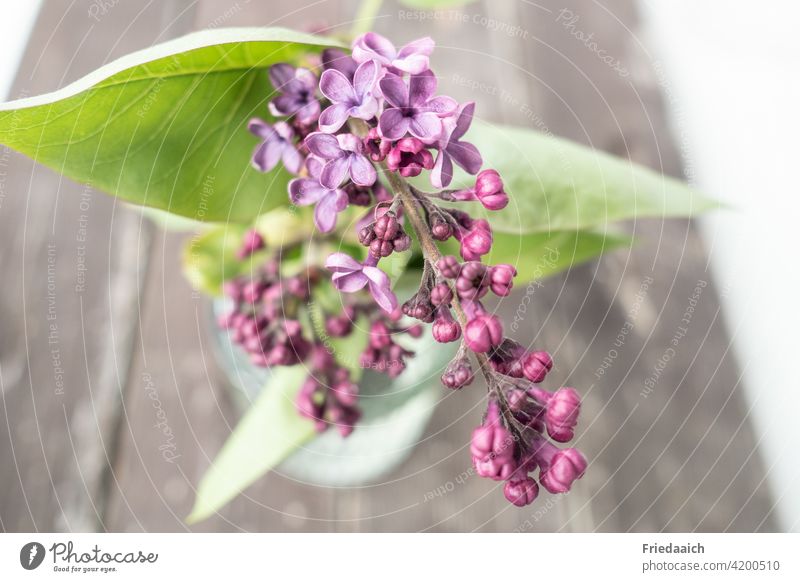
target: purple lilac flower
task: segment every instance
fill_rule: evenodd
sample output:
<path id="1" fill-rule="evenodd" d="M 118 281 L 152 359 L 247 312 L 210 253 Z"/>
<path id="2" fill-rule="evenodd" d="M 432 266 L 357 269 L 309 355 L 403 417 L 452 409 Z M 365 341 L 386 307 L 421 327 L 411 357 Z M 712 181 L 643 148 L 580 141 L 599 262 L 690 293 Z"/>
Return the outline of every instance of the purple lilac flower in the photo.
<path id="1" fill-rule="evenodd" d="M 324 71 L 332 69 L 341 72 L 350 81 L 352 81 L 358 65 L 354 59 L 343 51 L 335 48 L 328 48 L 323 51 L 321 56 L 322 66 Z"/>
<path id="2" fill-rule="evenodd" d="M 392 312 L 397 306 L 397 299 L 392 291 L 389 278 L 383 271 L 376 267 L 378 259 L 369 254 L 363 265 L 345 253 L 338 252 L 329 256 L 326 262 L 326 267 L 334 273 L 332 279 L 334 285 L 338 290 L 348 293 L 356 292 L 367 286 L 371 294 L 380 307 L 388 312 Z"/>
<path id="3" fill-rule="evenodd" d="M 302 124 L 310 124 L 317 120 L 320 114 L 320 105 L 315 96 L 317 85 L 317 77 L 307 69 L 294 67 L 286 63 L 279 63 L 269 68 L 269 78 L 274 88 L 281 94 L 269 103 L 269 107 L 274 116 L 289 116 L 294 115 L 297 121 Z"/>
<path id="4" fill-rule="evenodd" d="M 335 69 L 330 69 L 323 72 L 320 81 L 320 91 L 331 101 L 332 105 L 323 111 L 319 119 L 319 128 L 326 133 L 333 133 L 339 130 L 350 117 L 368 120 L 374 117 L 378 111 L 378 100 L 371 94 L 377 80 L 378 72 L 378 65 L 373 61 L 369 61 L 362 64 L 356 69 L 352 81 L 343 73 Z"/>
<path id="5" fill-rule="evenodd" d="M 362 186 L 370 186 L 374 184 L 377 178 L 377 172 L 372 164 L 363 152 L 363 144 L 361 140 L 352 134 L 340 134 L 336 136 L 325 133 L 317 132 L 309 135 L 304 143 L 311 153 L 326 161 L 320 175 L 320 183 L 327 188 L 334 189 L 339 187 L 348 175 L 355 184 Z"/>
<path id="6" fill-rule="evenodd" d="M 292 180 L 289 185 L 290 198 L 294 204 L 301 206 L 316 204 L 314 216 L 314 220 L 317 227 L 321 232 L 326 233 L 332 231 L 335 227 L 338 213 L 344 211 L 348 206 L 348 194 L 342 190 L 337 188 L 330 189 L 324 186 L 316 179 L 310 178 Z"/>
<path id="7" fill-rule="evenodd" d="M 439 144 L 439 153 L 436 159 L 431 176 L 431 182 L 435 187 L 440 188 L 448 186 L 452 180 L 453 174 L 453 161 L 470 174 L 478 173 L 483 162 L 480 153 L 474 145 L 460 140 L 469 128 L 473 117 L 475 106 L 475 102 L 470 102 L 461 106 L 456 115 L 445 120 L 443 136 Z"/>
<path id="8" fill-rule="evenodd" d="M 252 165 L 261 172 L 270 172 L 281 160 L 288 171 L 294 174 L 298 174 L 303 162 L 303 158 L 293 143 L 294 133 L 293 129 L 285 122 L 278 122 L 271 126 L 259 118 L 252 118 L 248 125 L 249 131 L 263 140 L 257 147 L 252 155 Z"/>
<path id="9" fill-rule="evenodd" d="M 409 73 L 413 75 L 421 73 L 429 68 L 429 57 L 435 46 L 434 41 L 428 37 L 421 38 L 411 42 L 404 46 L 398 51 L 388 39 L 374 32 L 368 32 L 356 38 L 352 45 L 352 56 L 355 61 L 361 63 L 374 60 L 385 67 L 400 72 Z"/>
<path id="10" fill-rule="evenodd" d="M 379 127 L 382 135 L 387 139 L 396 140 L 404 137 L 407 132 L 426 143 L 433 143 L 440 137 L 443 127 L 441 118 L 452 114 L 457 109 L 457 103 L 452 98 L 444 96 L 434 96 L 437 86 L 436 76 L 430 71 L 425 71 L 419 74 L 411 75 L 408 84 L 400 77 L 393 75 L 388 75 L 379 82 L 385 99 L 392 107 L 385 109 L 379 120 Z"/>

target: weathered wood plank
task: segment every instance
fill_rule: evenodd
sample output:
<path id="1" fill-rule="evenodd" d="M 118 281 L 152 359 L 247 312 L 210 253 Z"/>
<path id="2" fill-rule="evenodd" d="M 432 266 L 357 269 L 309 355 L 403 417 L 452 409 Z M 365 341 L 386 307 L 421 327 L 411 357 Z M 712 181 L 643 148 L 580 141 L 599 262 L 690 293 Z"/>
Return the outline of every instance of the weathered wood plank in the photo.
<path id="1" fill-rule="evenodd" d="M 137 214 L 88 187 L 75 184 L 5 149 L 2 155 L 0 230 L 4 238 L 0 264 L 5 275 L 0 303 L 0 376 L 2 417 L 7 427 L 0 432 L 0 462 L 5 468 L 0 474 L 0 522 L 6 531 L 49 530 L 90 531 L 102 526 L 109 461 L 116 455 L 114 438 L 121 393 L 128 371 L 132 343 L 136 335 L 139 280 L 146 267 L 139 252 L 148 246 L 149 228 L 141 224 Z M 50 0 L 42 7 L 12 95 L 32 95 L 54 90 L 100 66 L 107 61 L 159 40 L 178 24 L 168 4 L 144 6 L 121 3 L 101 13 L 90 13 L 91 1 L 72 2 L 70 6 Z"/>

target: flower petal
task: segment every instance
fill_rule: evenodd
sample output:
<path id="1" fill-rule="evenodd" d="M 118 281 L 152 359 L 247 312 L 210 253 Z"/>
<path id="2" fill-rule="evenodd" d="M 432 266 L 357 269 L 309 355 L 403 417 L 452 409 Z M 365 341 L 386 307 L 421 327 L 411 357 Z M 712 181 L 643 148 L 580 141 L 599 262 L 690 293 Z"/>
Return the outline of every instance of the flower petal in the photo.
<path id="1" fill-rule="evenodd" d="M 350 155 L 350 176 L 353 182 L 360 186 L 370 186 L 374 184 L 377 178 L 377 173 L 375 168 L 371 162 L 364 156 L 359 154 Z"/>
<path id="2" fill-rule="evenodd" d="M 414 55 L 430 56 L 435 48 L 435 41 L 430 37 L 424 37 L 410 42 L 401 48 L 397 55 L 397 59 L 404 59 L 409 56 Z"/>
<path id="3" fill-rule="evenodd" d="M 341 190 L 326 190 L 325 194 L 320 200 L 315 209 L 314 221 L 317 227 L 320 231 L 325 233 L 333 230 L 336 224 L 338 213 L 346 209 L 348 204 L 348 198 L 346 193 Z"/>
<path id="4" fill-rule="evenodd" d="M 429 112 L 425 112 L 416 114 L 410 121 L 408 131 L 414 136 L 425 142 L 429 143 L 436 140 L 440 135 L 442 131 L 442 121 L 435 113 Z"/>
<path id="5" fill-rule="evenodd" d="M 344 125 L 348 118 L 351 107 L 345 103 L 338 103 L 327 108 L 320 114 L 319 121 L 319 126 L 323 133 L 331 134 L 337 131 Z"/>
<path id="6" fill-rule="evenodd" d="M 339 291 L 346 292 L 355 292 L 365 287 L 369 281 L 367 277 L 360 271 L 354 271 L 356 272 L 342 273 L 335 273 L 332 277 L 332 282 Z"/>
<path id="7" fill-rule="evenodd" d="M 387 102 L 396 107 L 404 107 L 408 106 L 409 100 L 409 89 L 403 79 L 395 75 L 386 75 L 379 83 L 383 95 Z"/>
<path id="8" fill-rule="evenodd" d="M 325 263 L 325 268 L 335 273 L 346 273 L 358 271 L 362 269 L 363 265 L 345 253 L 341 252 L 336 252 L 328 256 Z"/>
<path id="9" fill-rule="evenodd" d="M 435 113 L 440 117 L 448 117 L 453 115 L 458 109 L 458 102 L 454 99 L 448 96 L 437 96 L 426 102 L 425 105 L 419 108 L 426 111 L 431 111 Z"/>
<path id="10" fill-rule="evenodd" d="M 280 159 L 282 151 L 282 143 L 277 140 L 268 140 L 261 143 L 255 150 L 252 159 L 252 165 L 261 172 L 268 172 L 274 168 Z"/>
<path id="11" fill-rule="evenodd" d="M 295 116 L 298 122 L 305 125 L 310 124 L 317 120 L 320 114 L 321 107 L 319 101 L 312 99 L 306 103 L 299 109 L 296 111 Z"/>
<path id="12" fill-rule="evenodd" d="M 382 113 L 379 119 L 379 128 L 383 137 L 390 140 L 397 140 L 403 137 L 408 130 L 410 120 L 402 114 L 400 110 L 395 108 L 388 108 Z M 430 114 L 435 116 L 435 114 Z"/>
<path id="13" fill-rule="evenodd" d="M 439 152 L 430 176 L 431 184 L 437 188 L 442 188 L 446 187 L 451 183 L 453 175 L 453 166 L 451 158 L 446 149 Z"/>
<path id="14" fill-rule="evenodd" d="M 334 69 L 330 69 L 323 72 L 320 81 L 320 91 L 333 103 L 343 103 L 352 104 L 356 102 L 356 95 L 352 84 L 344 74 Z"/>
<path id="15" fill-rule="evenodd" d="M 363 267 L 363 273 L 369 280 L 369 289 L 371 294 L 380 307 L 385 311 L 390 313 L 396 309 L 397 305 L 397 299 L 395 295 L 391 290 L 389 277 L 380 269 L 376 267 Z"/>
<path id="16" fill-rule="evenodd" d="M 483 163 L 481 154 L 472 143 L 456 141 L 449 144 L 447 150 L 457 164 L 470 174 L 476 174 L 480 169 Z"/>
<path id="17" fill-rule="evenodd" d="M 461 106 L 456 119 L 455 127 L 450 135 L 450 141 L 458 141 L 466 132 L 470 126 L 473 118 L 475 107 L 475 102 L 468 102 Z"/>
<path id="18" fill-rule="evenodd" d="M 356 107 L 351 107 L 349 111 L 349 116 L 366 120 L 372 119 L 378 111 L 379 107 L 377 99 L 368 94 L 360 106 Z"/>
<path id="19" fill-rule="evenodd" d="M 326 133 L 316 132 L 307 136 L 304 143 L 311 153 L 321 158 L 330 160 L 340 157 L 343 155 L 339 146 L 339 143 L 335 136 Z"/>
<path id="20" fill-rule="evenodd" d="M 351 161 L 351 156 L 345 156 L 328 161 L 321 172 L 320 179 L 320 183 L 324 186 L 330 189 L 336 189 L 341 185 L 349 172 Z"/>
<path id="21" fill-rule="evenodd" d="M 272 85 L 275 89 L 282 92 L 286 92 L 285 87 L 294 79 L 296 70 L 295 67 L 286 63 L 279 63 L 269 67 L 269 78 Z"/>
<path id="22" fill-rule="evenodd" d="M 436 91 L 438 83 L 436 78 L 432 71 L 428 70 L 419 74 L 411 75 L 409 82 L 408 93 L 408 102 L 410 106 L 415 107 L 423 106 L 432 98 Z"/>
<path id="23" fill-rule="evenodd" d="M 292 144 L 284 143 L 282 151 L 282 160 L 285 167 L 291 174 L 298 174 L 303 162 L 303 156 Z"/>
<path id="24" fill-rule="evenodd" d="M 373 60 L 360 64 L 354 75 L 352 87 L 354 88 L 357 102 L 362 103 L 367 93 L 371 91 L 377 80 L 378 74 L 378 64 Z"/>
<path id="25" fill-rule="evenodd" d="M 396 50 L 393 44 L 386 38 L 374 32 L 368 32 L 354 39 L 352 46 L 352 55 L 355 60 L 360 63 L 373 59 L 377 60 L 383 64 L 387 64 L 396 57 Z"/>
<path id="26" fill-rule="evenodd" d="M 265 140 L 276 138 L 276 133 L 272 126 L 259 118 L 252 118 L 248 123 L 248 130 L 253 134 Z"/>
<path id="27" fill-rule="evenodd" d="M 305 206 L 313 204 L 319 201 L 329 190 L 322 186 L 317 180 L 310 178 L 301 178 L 299 179 L 294 179 L 289 182 L 288 187 L 291 203 L 301 206 Z"/>
<path id="28" fill-rule="evenodd" d="M 353 77 L 357 67 L 357 63 L 347 54 L 342 50 L 334 48 L 329 48 L 322 51 L 321 58 L 324 70 L 333 69 L 337 70 L 344 74 L 350 81 Z"/>

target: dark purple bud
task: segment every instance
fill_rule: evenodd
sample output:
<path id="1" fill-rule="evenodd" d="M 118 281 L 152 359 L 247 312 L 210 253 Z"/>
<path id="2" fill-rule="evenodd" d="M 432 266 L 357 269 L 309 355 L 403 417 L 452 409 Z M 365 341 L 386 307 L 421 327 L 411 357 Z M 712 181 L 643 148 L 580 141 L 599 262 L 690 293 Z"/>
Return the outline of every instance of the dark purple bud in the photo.
<path id="1" fill-rule="evenodd" d="M 538 495 L 539 489 L 538 485 L 534 479 L 529 477 L 523 477 L 521 478 L 513 477 L 504 484 L 504 494 L 507 500 L 516 506 L 521 507 L 531 504 L 535 500 Z"/>
<path id="2" fill-rule="evenodd" d="M 400 233 L 392 242 L 394 251 L 399 252 L 403 252 L 407 250 L 411 247 L 411 239 L 406 233 Z"/>
<path id="3" fill-rule="evenodd" d="M 431 303 L 429 291 L 421 290 L 402 305 L 402 312 L 406 315 L 430 324 L 433 320 L 434 305 Z"/>
<path id="4" fill-rule="evenodd" d="M 387 166 L 390 170 L 399 172 L 402 177 L 413 177 L 419 175 L 423 169 L 431 169 L 434 164 L 433 156 L 422 141 L 413 137 L 406 137 L 397 141 L 393 146 L 386 157 Z"/>
<path id="5" fill-rule="evenodd" d="M 344 337 L 349 335 L 352 331 L 352 319 L 345 314 L 338 316 L 332 316 L 326 319 L 325 324 L 326 333 L 333 337 Z"/>
<path id="6" fill-rule="evenodd" d="M 369 206 L 372 202 L 371 188 L 359 186 L 352 182 L 350 182 L 342 189 L 347 193 L 349 203 L 358 206 Z"/>
<path id="7" fill-rule="evenodd" d="M 448 255 L 440 258 L 437 262 L 437 268 L 444 277 L 450 279 L 455 279 L 459 274 L 461 266 L 455 256 Z"/>
<path id="8" fill-rule="evenodd" d="M 364 140 L 364 148 L 365 152 L 373 162 L 380 162 L 384 160 L 391 149 L 392 146 L 391 141 L 381 137 L 377 128 L 371 128 Z"/>
<path id="9" fill-rule="evenodd" d="M 487 266 L 477 261 L 468 261 L 463 264 L 455 284 L 456 290 L 460 298 L 472 301 L 479 299 L 488 293 L 489 277 L 489 272 Z"/>
<path id="10" fill-rule="evenodd" d="M 503 339 L 503 332 L 502 325 L 497 317 L 487 314 L 480 315 L 469 321 L 464 332 L 465 341 L 470 350 L 477 353 L 486 353 L 501 343 Z"/>
<path id="11" fill-rule="evenodd" d="M 548 373 L 552 368 L 553 364 L 551 356 L 547 352 L 541 351 L 535 351 L 527 354 L 523 359 L 522 363 L 524 376 L 530 381 L 534 383 L 539 383 L 543 381 Z"/>
<path id="12" fill-rule="evenodd" d="M 344 406 L 354 406 L 358 400 L 358 387 L 355 383 L 348 381 L 337 383 L 331 390 L 331 391 L 336 399 Z"/>
<path id="13" fill-rule="evenodd" d="M 365 246 L 369 246 L 375 239 L 376 241 L 376 236 L 372 225 L 368 225 L 360 229 L 358 233 L 358 238 L 360 243 Z"/>
<path id="14" fill-rule="evenodd" d="M 507 205 L 509 200 L 507 195 L 503 189 L 503 183 L 499 174 L 494 170 L 491 169 L 480 172 L 477 176 L 474 190 L 476 196 L 485 208 L 493 211 L 502 209 Z"/>
<path id="15" fill-rule="evenodd" d="M 388 211 L 376 219 L 373 227 L 375 235 L 378 238 L 385 241 L 390 241 L 394 239 L 400 231 L 400 227 L 395 213 L 391 211 Z"/>
<path id="16" fill-rule="evenodd" d="M 373 256 L 381 258 L 384 257 L 388 257 L 393 252 L 394 248 L 393 243 L 390 241 L 383 240 L 376 238 L 369 246 L 370 252 Z"/>
<path id="17" fill-rule="evenodd" d="M 474 375 L 468 358 L 464 357 L 458 357 L 449 363 L 442 376 L 441 380 L 444 386 L 451 389 L 459 389 L 470 384 L 474 380 Z"/>
<path id="18" fill-rule="evenodd" d="M 431 290 L 431 301 L 433 305 L 437 307 L 442 306 L 448 306 L 451 304 L 453 297 L 453 293 L 450 287 L 447 283 L 438 283 Z"/>
<path id="19" fill-rule="evenodd" d="M 371 347 L 379 350 L 388 347 L 392 345 L 391 333 L 389 329 L 383 321 L 376 321 L 371 325 L 369 336 L 369 344 Z"/>
<path id="20" fill-rule="evenodd" d="M 433 238 L 438 241 L 447 241 L 453 234 L 453 227 L 438 213 L 432 213 L 429 220 L 429 224 Z"/>
<path id="21" fill-rule="evenodd" d="M 499 296 L 506 296 L 510 294 L 513 286 L 513 280 L 517 273 L 516 269 L 512 265 L 506 264 L 498 264 L 490 268 L 490 274 L 491 288 L 494 293 Z"/>

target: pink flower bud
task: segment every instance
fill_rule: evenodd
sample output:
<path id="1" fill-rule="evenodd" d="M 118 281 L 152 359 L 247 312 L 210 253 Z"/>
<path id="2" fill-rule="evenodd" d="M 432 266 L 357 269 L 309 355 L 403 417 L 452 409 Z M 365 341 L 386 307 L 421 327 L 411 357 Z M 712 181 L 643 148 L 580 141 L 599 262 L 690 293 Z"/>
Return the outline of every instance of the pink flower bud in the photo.
<path id="1" fill-rule="evenodd" d="M 523 359 L 523 372 L 525 377 L 530 381 L 534 383 L 539 383 L 543 381 L 548 373 L 552 368 L 553 364 L 552 359 L 548 353 L 543 351 L 529 352 Z"/>
<path id="2" fill-rule="evenodd" d="M 507 205 L 509 200 L 507 195 L 503 189 L 503 182 L 499 175 L 495 170 L 490 169 L 480 172 L 477 177 L 474 190 L 476 196 L 483 206 L 489 210 L 499 210 L 503 208 Z"/>
<path id="3" fill-rule="evenodd" d="M 242 244 L 237 253 L 237 258 L 243 260 L 255 252 L 264 248 L 265 244 L 263 238 L 256 230 L 252 229 L 252 230 L 247 231 L 243 238 Z"/>
<path id="4" fill-rule="evenodd" d="M 396 237 L 400 229 L 400 226 L 395 213 L 390 211 L 377 218 L 373 227 L 376 237 L 385 241 L 391 241 Z"/>
<path id="5" fill-rule="evenodd" d="M 475 429 L 472 434 L 470 449 L 473 459 L 473 465 L 480 476 L 496 480 L 504 480 L 509 478 L 517 468 L 515 457 L 516 444 L 512 435 L 502 424 L 496 402 L 491 401 L 487 410 L 487 416 L 483 424 Z"/>
<path id="6" fill-rule="evenodd" d="M 545 421 L 548 434 L 555 440 L 559 442 L 566 442 L 570 440 L 574 437 L 574 429 L 579 415 L 581 402 L 580 397 L 574 388 L 565 387 L 556 391 L 549 399 L 546 406 Z"/>
<path id="7" fill-rule="evenodd" d="M 459 274 L 461 266 L 457 258 L 451 255 L 447 255 L 440 258 L 437 262 L 437 267 L 443 277 L 450 279 L 455 279 Z"/>
<path id="8" fill-rule="evenodd" d="M 419 175 L 423 169 L 430 169 L 434 166 L 434 161 L 431 153 L 426 148 L 425 144 L 417 138 L 407 137 L 397 141 L 386 156 L 386 161 L 388 168 L 392 171 L 398 171 L 402 177 L 413 177 Z"/>
<path id="9" fill-rule="evenodd" d="M 467 346 L 474 352 L 479 353 L 486 353 L 501 343 L 503 339 L 503 328 L 498 318 L 492 315 L 480 315 L 469 321 L 464 331 L 464 335 Z"/>
<path id="10" fill-rule="evenodd" d="M 543 468 L 540 474 L 540 481 L 543 487 L 551 493 L 565 493 L 569 491 L 574 481 L 582 477 L 587 467 L 587 461 L 584 455 L 578 450 L 573 448 L 557 451 L 551 459 L 546 469 Z"/>
<path id="11" fill-rule="evenodd" d="M 457 358 L 450 362 L 441 378 L 441 380 L 444 386 L 451 389 L 459 389 L 470 384 L 475 377 L 468 359 L 464 357 L 462 358 Z"/>
<path id="12" fill-rule="evenodd" d="M 509 295 L 513 286 L 513 280 L 518 271 L 511 265 L 507 264 L 499 264 L 490 268 L 490 285 L 493 292 L 497 295 L 503 297 Z"/>
<path id="13" fill-rule="evenodd" d="M 437 308 L 437 315 L 432 327 L 432 333 L 435 340 L 441 343 L 448 343 L 458 340 L 461 336 L 461 327 L 452 317 L 448 308 Z"/>
<path id="14" fill-rule="evenodd" d="M 519 478 L 513 477 L 504 484 L 504 494 L 507 500 L 518 507 L 522 507 L 528 505 L 534 501 L 538 495 L 539 489 L 538 485 L 535 480 L 529 477 Z"/>
<path id="15" fill-rule="evenodd" d="M 464 259 L 470 261 L 475 261 L 480 260 L 480 257 L 488 253 L 491 249 L 493 239 L 491 229 L 487 221 L 483 219 L 473 220 L 471 227 L 467 232 L 460 235 L 461 249 L 461 254 Z"/>
<path id="16" fill-rule="evenodd" d="M 385 159 L 391 148 L 391 141 L 381 137 L 377 128 L 371 128 L 364 140 L 364 150 L 373 162 L 380 162 Z"/>
<path id="17" fill-rule="evenodd" d="M 445 306 L 449 306 L 453 298 L 453 294 L 449 285 L 445 283 L 439 283 L 432 288 L 431 293 L 431 301 L 434 306 L 438 307 L 443 305 Z"/>

